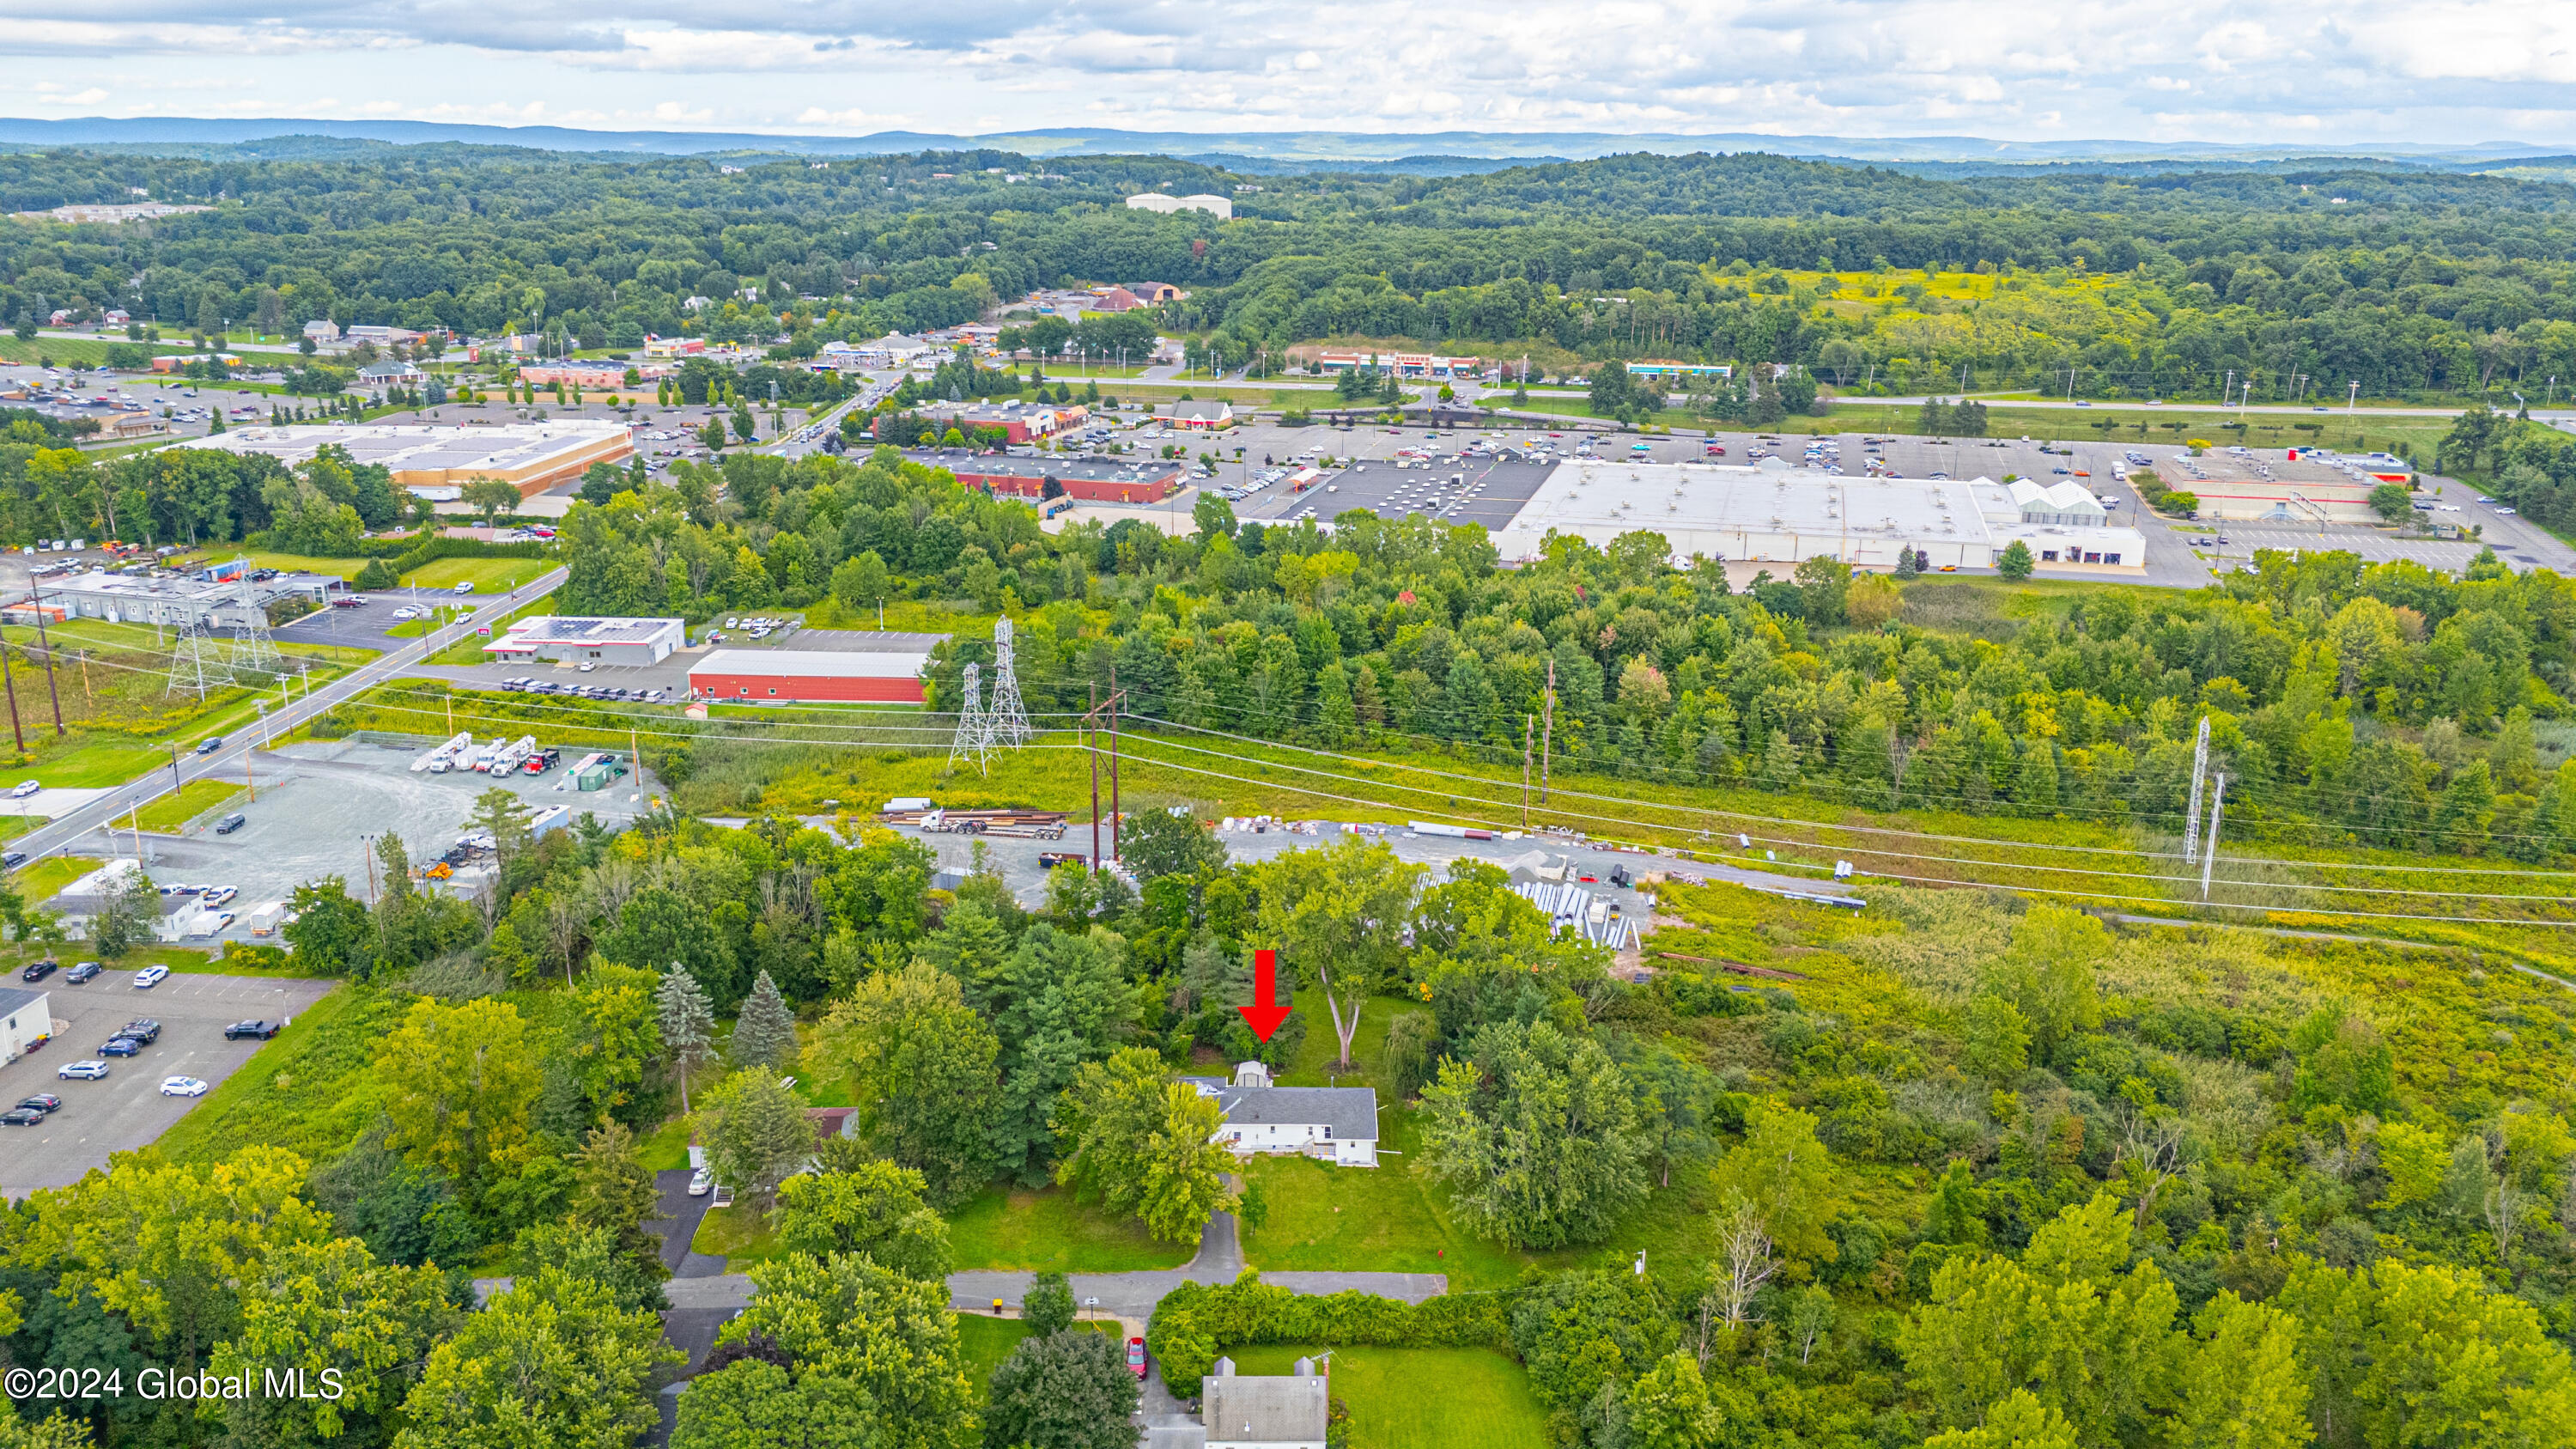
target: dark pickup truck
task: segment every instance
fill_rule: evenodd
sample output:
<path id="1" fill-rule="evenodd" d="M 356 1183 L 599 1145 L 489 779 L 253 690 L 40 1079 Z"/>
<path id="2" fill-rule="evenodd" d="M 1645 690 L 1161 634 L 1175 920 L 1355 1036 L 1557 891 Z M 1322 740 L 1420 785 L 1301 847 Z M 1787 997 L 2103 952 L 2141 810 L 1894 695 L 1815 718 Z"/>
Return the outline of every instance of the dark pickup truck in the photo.
<path id="1" fill-rule="evenodd" d="M 265 1020 L 250 1020 L 235 1023 L 225 1028 L 224 1035 L 226 1040 L 237 1040 L 245 1037 L 263 1040 L 273 1038 L 281 1028 L 281 1023 Z"/>

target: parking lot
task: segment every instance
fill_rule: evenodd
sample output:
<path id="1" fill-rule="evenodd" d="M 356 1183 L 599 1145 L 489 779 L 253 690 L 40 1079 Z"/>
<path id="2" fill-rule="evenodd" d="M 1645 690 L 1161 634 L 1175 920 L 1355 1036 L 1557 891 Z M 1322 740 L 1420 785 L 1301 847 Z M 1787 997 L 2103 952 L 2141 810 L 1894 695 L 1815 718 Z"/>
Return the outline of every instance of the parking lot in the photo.
<path id="1" fill-rule="evenodd" d="M 61 1097 L 64 1105 L 37 1127 L 0 1127 L 0 1195 L 16 1200 L 36 1189 L 69 1185 L 91 1170 L 105 1167 L 110 1153 L 138 1149 L 156 1139 L 195 1105 L 194 1099 L 160 1096 L 157 1085 L 168 1075 L 192 1076 L 217 1086 L 264 1044 L 254 1039 L 226 1042 L 223 1027 L 244 1019 L 287 1019 L 307 1009 L 335 986 L 336 982 L 263 979 L 207 974 L 173 974 L 148 991 L 133 988 L 131 971 L 113 970 L 81 986 L 64 985 L 61 972 L 44 981 L 56 1022 L 56 1040 L 0 1070 L 0 1101 L 11 1104 L 39 1091 Z M 162 1022 L 161 1035 L 134 1058 L 108 1059 L 111 1075 L 99 1081 L 58 1079 L 63 1064 L 92 1058 L 118 1027 L 141 1016 Z"/>
<path id="2" fill-rule="evenodd" d="M 151 874 L 158 883 L 231 885 L 240 893 L 227 907 L 240 917 L 223 938 L 247 941 L 250 912 L 261 903 L 287 900 L 295 886 L 332 874 L 342 877 L 353 895 L 368 899 L 371 842 L 388 833 L 399 835 L 414 863 L 433 861 L 466 833 L 476 796 L 497 785 L 518 795 L 532 812 L 554 805 L 568 806 L 573 820 L 588 812 L 607 824 L 622 824 L 643 811 L 659 786 L 631 774 L 604 791 L 575 791 L 568 765 L 588 748 L 567 753 L 561 766 L 542 775 L 413 772 L 409 767 L 424 749 L 352 739 L 293 743 L 260 758 L 257 799 L 235 802 L 246 823 L 228 836 L 203 827 L 179 836 L 145 835 Z M 132 836 L 121 833 L 83 849 L 131 856 Z"/>

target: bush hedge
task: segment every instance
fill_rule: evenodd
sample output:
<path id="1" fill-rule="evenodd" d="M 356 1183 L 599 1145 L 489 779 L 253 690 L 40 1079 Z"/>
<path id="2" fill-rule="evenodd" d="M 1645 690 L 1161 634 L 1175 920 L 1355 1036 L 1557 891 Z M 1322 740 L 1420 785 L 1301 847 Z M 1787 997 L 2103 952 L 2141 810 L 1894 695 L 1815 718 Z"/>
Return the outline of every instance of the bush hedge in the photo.
<path id="1" fill-rule="evenodd" d="M 1485 1347 L 1513 1353 L 1510 1325 L 1513 1292 L 1446 1294 L 1417 1304 L 1351 1291 L 1327 1295 L 1304 1295 L 1260 1281 L 1258 1271 L 1246 1270 L 1233 1284 L 1214 1286 L 1185 1282 L 1164 1297 L 1154 1311 L 1146 1337 L 1167 1384 L 1183 1397 L 1191 1397 L 1223 1347 L 1250 1344 L 1315 1342 L 1396 1347 Z"/>

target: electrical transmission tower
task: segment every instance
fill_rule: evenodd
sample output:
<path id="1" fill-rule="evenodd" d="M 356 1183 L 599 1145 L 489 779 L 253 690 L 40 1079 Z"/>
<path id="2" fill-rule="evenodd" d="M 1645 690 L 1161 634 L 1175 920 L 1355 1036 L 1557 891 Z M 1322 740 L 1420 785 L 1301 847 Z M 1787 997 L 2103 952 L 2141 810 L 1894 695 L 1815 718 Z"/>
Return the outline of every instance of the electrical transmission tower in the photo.
<path id="1" fill-rule="evenodd" d="M 1020 748 L 1033 738 L 1034 732 L 1027 719 L 1015 677 L 1013 624 L 1008 617 L 998 620 L 995 633 L 995 677 L 989 704 L 984 715 L 984 735 L 990 747 Z"/>
<path id="2" fill-rule="evenodd" d="M 237 633 L 230 655 L 229 665 L 232 682 L 260 688 L 283 671 L 282 657 L 271 636 L 264 606 L 256 598 L 247 560 L 240 560 L 239 601 L 246 621 Z"/>
<path id="3" fill-rule="evenodd" d="M 2199 723 L 2196 747 L 2192 770 L 2182 853 L 2186 866 L 2195 859 L 2199 839 L 2199 822 L 2209 750 L 2210 720 L 2205 714 Z"/>
<path id="4" fill-rule="evenodd" d="M 991 744 L 986 725 L 986 718 L 980 703 L 980 666 L 971 662 L 964 667 L 961 683 L 962 694 L 957 725 L 948 762 L 952 769 L 962 760 L 971 760 L 981 773 L 989 774 L 988 760 Z"/>
<path id="5" fill-rule="evenodd" d="M 216 654 L 217 647 L 205 616 L 200 613 L 194 600 L 182 601 L 180 614 L 173 621 L 174 645 L 164 698 L 183 690 L 193 690 L 201 703 L 210 693 L 229 682 L 229 670 Z"/>

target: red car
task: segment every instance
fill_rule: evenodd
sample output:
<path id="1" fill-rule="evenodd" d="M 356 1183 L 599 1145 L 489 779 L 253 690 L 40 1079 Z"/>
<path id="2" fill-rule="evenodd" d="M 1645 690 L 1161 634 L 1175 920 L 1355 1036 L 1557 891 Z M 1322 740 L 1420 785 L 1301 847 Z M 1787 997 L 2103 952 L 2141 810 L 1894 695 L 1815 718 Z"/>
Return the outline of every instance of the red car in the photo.
<path id="1" fill-rule="evenodd" d="M 1127 1364 L 1131 1371 L 1141 1379 L 1147 1375 L 1147 1357 L 1145 1340 L 1141 1337 L 1131 1337 L 1127 1342 Z"/>

